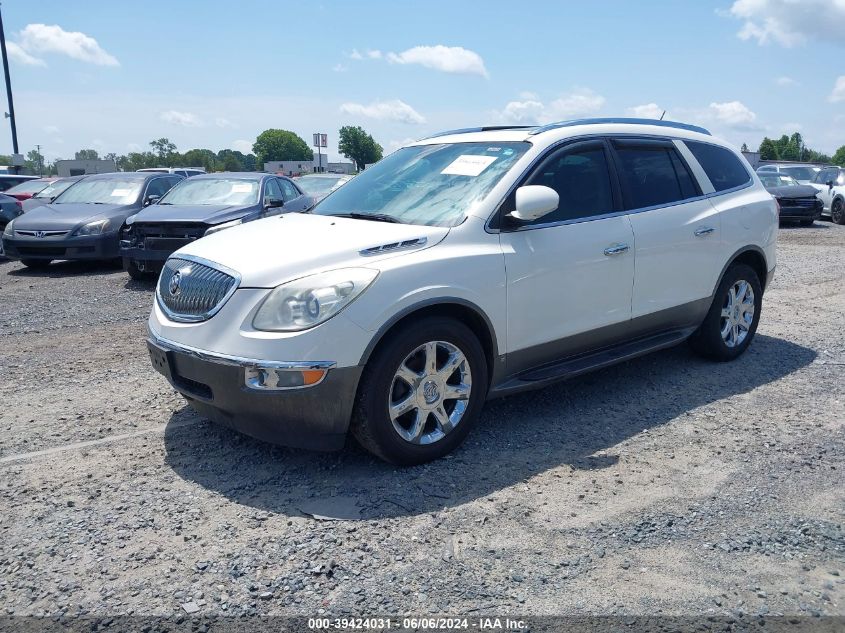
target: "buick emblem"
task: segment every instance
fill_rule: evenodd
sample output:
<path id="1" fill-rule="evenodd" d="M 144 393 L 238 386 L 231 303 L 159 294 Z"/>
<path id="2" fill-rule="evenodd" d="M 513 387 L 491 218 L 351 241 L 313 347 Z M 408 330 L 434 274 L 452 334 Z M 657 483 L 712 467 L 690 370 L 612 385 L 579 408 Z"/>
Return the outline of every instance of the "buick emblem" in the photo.
<path id="1" fill-rule="evenodd" d="M 179 294 L 181 287 L 182 272 L 179 270 L 177 270 L 170 279 L 169 284 L 169 292 L 171 296 L 175 296 Z"/>
<path id="2" fill-rule="evenodd" d="M 38 238 L 44 238 L 46 234 L 46 231 L 41 230 L 39 231 L 35 231 L 35 237 Z"/>

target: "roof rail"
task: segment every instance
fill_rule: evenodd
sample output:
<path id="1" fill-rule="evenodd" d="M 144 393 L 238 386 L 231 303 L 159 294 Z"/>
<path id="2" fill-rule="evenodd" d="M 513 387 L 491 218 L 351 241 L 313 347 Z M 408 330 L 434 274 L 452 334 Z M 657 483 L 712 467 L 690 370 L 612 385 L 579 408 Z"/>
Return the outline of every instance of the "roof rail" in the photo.
<path id="1" fill-rule="evenodd" d="M 533 135 L 560 128 L 584 125 L 603 124 L 626 124 L 647 125 L 680 129 L 701 133 L 710 136 L 710 131 L 700 126 L 671 121 L 639 118 L 594 118 L 590 119 L 580 119 L 557 122 L 534 128 L 530 134 Z"/>
<path id="2" fill-rule="evenodd" d="M 433 134 L 423 138 L 422 140 L 456 134 L 502 130 L 508 130 L 531 129 L 537 126 L 525 125 L 493 125 L 491 126 L 486 126 L 449 130 Z"/>

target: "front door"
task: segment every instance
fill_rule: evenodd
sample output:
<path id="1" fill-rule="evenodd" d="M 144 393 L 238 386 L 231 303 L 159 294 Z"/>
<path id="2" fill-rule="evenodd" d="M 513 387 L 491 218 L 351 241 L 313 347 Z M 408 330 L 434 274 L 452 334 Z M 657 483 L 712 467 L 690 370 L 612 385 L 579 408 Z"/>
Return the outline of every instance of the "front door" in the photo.
<path id="1" fill-rule="evenodd" d="M 593 140 L 569 145 L 554 151 L 535 168 L 521 184 L 550 186 L 561 196 L 558 209 L 534 222 L 517 224 L 504 218 L 500 237 L 506 264 L 508 320 L 507 332 L 508 372 L 515 372 L 580 351 L 586 337 L 590 339 L 590 348 L 601 343 L 585 333 L 630 320 L 634 265 L 633 233 L 628 216 L 620 211 L 621 201 L 609 165 L 609 151 L 604 140 Z M 512 195 L 503 208 L 505 212 L 512 210 Z"/>

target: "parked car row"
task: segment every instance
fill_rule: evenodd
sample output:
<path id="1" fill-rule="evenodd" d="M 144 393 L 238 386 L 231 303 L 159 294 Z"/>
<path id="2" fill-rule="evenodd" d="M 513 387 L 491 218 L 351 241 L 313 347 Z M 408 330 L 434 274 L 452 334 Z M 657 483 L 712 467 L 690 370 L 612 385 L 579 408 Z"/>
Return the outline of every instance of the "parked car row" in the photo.
<path id="1" fill-rule="evenodd" d="M 780 204 L 782 221 L 797 221 L 804 227 L 823 217 L 828 217 L 837 224 L 845 224 L 845 169 L 835 166 L 800 165 L 792 164 L 772 164 L 759 167 L 757 173 L 763 183 Z"/>

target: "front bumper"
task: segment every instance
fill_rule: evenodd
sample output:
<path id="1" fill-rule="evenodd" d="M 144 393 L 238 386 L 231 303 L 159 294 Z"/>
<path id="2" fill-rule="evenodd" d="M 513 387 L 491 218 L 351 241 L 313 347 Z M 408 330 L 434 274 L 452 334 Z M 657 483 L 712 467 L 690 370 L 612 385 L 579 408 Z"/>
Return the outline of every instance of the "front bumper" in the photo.
<path id="1" fill-rule="evenodd" d="M 311 386 L 280 390 L 255 389 L 247 384 L 247 371 L 273 363 L 220 355 L 179 345 L 150 333 L 148 347 L 154 368 L 165 376 L 173 387 L 187 398 L 192 407 L 201 415 L 240 432 L 270 443 L 313 450 L 338 450 L 344 446 L 362 368 L 357 366 L 341 368 L 331 367 L 320 382 Z M 278 363 L 279 367 L 326 367 L 334 363 Z"/>
<path id="2" fill-rule="evenodd" d="M 811 206 L 788 206 L 781 204 L 779 216 L 779 220 L 784 221 L 796 221 L 817 220 L 821 218 L 823 204 L 819 200 L 818 204 Z"/>
<path id="3" fill-rule="evenodd" d="M 54 260 L 107 260 L 117 258 L 119 254 L 117 231 L 93 236 L 72 237 L 66 236 L 41 238 L 14 236 L 10 238 L 2 238 L 3 246 L 7 257 L 15 259 Z"/>

